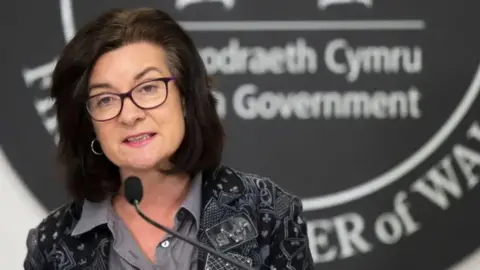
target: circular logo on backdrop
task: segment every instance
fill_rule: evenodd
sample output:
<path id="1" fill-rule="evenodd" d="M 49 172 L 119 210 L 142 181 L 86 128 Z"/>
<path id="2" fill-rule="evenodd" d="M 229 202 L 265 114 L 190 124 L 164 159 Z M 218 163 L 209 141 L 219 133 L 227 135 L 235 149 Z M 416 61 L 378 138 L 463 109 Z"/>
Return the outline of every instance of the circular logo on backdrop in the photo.
<path id="1" fill-rule="evenodd" d="M 317 264 L 335 269 L 362 266 L 369 269 L 446 268 L 473 250 L 480 219 L 475 217 L 474 204 L 479 201 L 480 129 L 478 98 L 480 90 L 480 40 L 474 36 L 476 3 L 457 6 L 450 1 L 396 1 L 387 3 L 371 0 L 308 0 L 294 6 L 289 1 L 175 0 L 165 4 L 146 2 L 141 4 L 163 8 L 180 21 L 193 37 L 209 72 L 217 81 L 218 112 L 225 121 L 228 138 L 225 163 L 245 171 L 271 176 L 274 181 L 302 198 L 308 220 L 308 230 L 312 255 Z M 2 147 L 25 183 L 47 208 L 53 209 L 68 199 L 53 168 L 57 123 L 47 91 L 59 51 L 74 35 L 78 27 L 113 5 L 101 2 L 93 5 L 81 1 L 61 0 L 51 6 L 38 6 L 51 14 L 25 19 L 25 32 L 9 67 L 15 91 L 8 91 L 0 104 L 7 111 L 1 117 L 9 128 L 0 132 Z M 117 1 L 115 7 L 138 7 L 138 2 Z M 441 236 L 444 240 L 436 245 L 429 240 Z M 460 221 L 469 217 L 468 224 Z M 434 254 L 448 254 L 439 258 Z"/>

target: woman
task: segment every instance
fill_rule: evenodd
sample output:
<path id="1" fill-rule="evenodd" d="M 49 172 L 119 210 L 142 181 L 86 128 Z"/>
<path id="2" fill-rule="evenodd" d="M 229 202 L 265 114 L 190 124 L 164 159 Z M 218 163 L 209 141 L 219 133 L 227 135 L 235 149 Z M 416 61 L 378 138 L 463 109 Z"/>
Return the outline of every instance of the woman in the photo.
<path id="1" fill-rule="evenodd" d="M 111 10 L 79 30 L 63 51 L 53 74 L 51 91 L 56 103 L 60 139 L 59 144 L 60 156 L 65 165 L 69 189 L 74 201 L 52 212 L 28 235 L 28 253 L 24 263 L 25 269 L 232 269 L 231 265 L 219 258 L 171 236 L 144 221 L 122 195 L 122 182 L 131 175 L 141 178 L 144 194 L 140 206 L 150 218 L 256 269 L 314 269 L 306 232 L 306 226 L 301 216 L 301 203 L 298 198 L 285 192 L 266 178 L 237 171 L 220 164 L 223 147 L 223 129 L 215 108 L 215 102 L 203 63 L 191 39 L 170 16 L 161 11 L 143 8 L 132 10 Z M 241 230 L 234 230 L 239 221 L 243 221 Z"/>

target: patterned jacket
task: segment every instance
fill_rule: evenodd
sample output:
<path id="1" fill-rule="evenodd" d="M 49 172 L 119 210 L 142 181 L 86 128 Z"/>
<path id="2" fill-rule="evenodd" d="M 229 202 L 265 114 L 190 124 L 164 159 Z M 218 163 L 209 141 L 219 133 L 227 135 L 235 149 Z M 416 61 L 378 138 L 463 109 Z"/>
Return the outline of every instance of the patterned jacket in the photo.
<path id="1" fill-rule="evenodd" d="M 200 229 L 197 237 L 199 241 L 256 269 L 314 269 L 307 236 L 306 224 L 301 215 L 302 211 L 301 201 L 296 197 L 286 192 L 266 178 L 251 174 L 243 173 L 221 165 L 214 171 L 204 172 L 203 178 L 202 199 L 203 206 Z M 108 259 L 112 235 L 106 226 L 99 226 L 88 233 L 73 237 L 71 233 L 81 214 L 82 202 L 71 202 L 50 213 L 38 226 L 30 231 L 27 241 L 28 252 L 23 265 L 26 270 L 40 270 L 53 269 L 57 270 L 86 269 L 99 270 L 108 269 Z M 211 254 L 198 250 L 198 269 L 213 270 L 237 269 Z"/>

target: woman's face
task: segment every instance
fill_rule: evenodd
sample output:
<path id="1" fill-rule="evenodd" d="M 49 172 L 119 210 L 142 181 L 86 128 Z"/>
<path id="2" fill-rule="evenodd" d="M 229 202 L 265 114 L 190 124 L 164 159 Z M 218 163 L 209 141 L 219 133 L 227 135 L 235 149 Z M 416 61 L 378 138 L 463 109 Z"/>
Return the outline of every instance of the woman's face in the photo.
<path id="1" fill-rule="evenodd" d="M 122 111 L 117 117 L 103 122 L 92 120 L 97 139 L 101 145 L 101 149 L 108 159 L 122 170 L 149 170 L 159 165 L 163 167 L 168 166 L 168 160 L 176 151 L 184 138 L 185 126 L 183 111 L 182 100 L 178 89 L 173 81 L 168 81 L 168 95 L 165 102 L 161 106 L 151 109 L 142 109 L 136 106 L 129 97 L 124 99 Z M 146 104 L 153 101 L 164 89 L 165 85 L 162 81 L 153 82 L 154 79 L 173 76 L 168 68 L 166 55 L 163 49 L 151 43 L 142 42 L 127 45 L 107 53 L 100 57 L 93 68 L 89 82 L 90 90 L 90 96 L 108 92 L 115 93 L 124 93 L 135 88 L 135 99 Z M 96 107 L 98 111 L 103 110 L 104 113 L 111 109 L 105 109 L 114 101 L 107 96 L 101 96 L 90 105 Z M 99 144 L 95 145 L 97 151 Z"/>

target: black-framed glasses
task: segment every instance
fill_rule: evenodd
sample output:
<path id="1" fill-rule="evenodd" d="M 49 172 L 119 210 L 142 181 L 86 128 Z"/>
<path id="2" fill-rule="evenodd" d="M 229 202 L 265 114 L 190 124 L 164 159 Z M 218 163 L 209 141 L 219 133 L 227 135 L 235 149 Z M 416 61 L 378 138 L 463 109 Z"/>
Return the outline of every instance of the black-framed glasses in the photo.
<path id="1" fill-rule="evenodd" d="M 168 92 L 168 83 L 176 78 L 172 77 L 161 77 L 141 83 L 126 93 L 119 93 L 105 92 L 98 94 L 89 97 L 86 103 L 86 107 L 88 112 L 93 119 L 97 121 L 108 121 L 118 116 L 121 112 L 123 108 L 124 100 L 127 97 L 138 107 L 145 110 L 159 107 L 167 100 Z"/>

